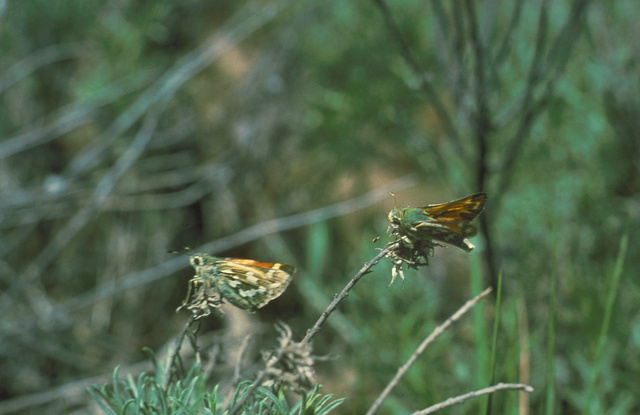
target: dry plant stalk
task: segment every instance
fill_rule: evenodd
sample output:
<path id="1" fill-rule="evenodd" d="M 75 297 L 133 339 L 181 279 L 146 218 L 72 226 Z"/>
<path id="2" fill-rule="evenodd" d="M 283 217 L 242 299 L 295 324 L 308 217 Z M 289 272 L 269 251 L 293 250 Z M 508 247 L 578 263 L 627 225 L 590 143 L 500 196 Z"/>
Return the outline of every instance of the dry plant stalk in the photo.
<path id="1" fill-rule="evenodd" d="M 466 394 L 450 398 L 442 402 L 420 411 L 415 412 L 411 415 L 426 415 L 434 413 L 439 410 L 451 406 L 462 403 L 469 399 L 493 393 L 502 390 L 520 390 L 529 393 L 533 393 L 534 388 L 529 385 L 518 383 L 514 384 L 510 383 L 499 383 L 493 386 L 470 392 Z"/>
<path id="2" fill-rule="evenodd" d="M 435 328 L 424 340 L 404 365 L 400 367 L 394 377 L 372 405 L 365 415 L 371 415 L 376 412 L 395 386 L 399 383 L 400 379 L 404 376 L 413 364 L 433 341 L 449 327 L 492 291 L 491 286 L 472 299 L 468 301 L 457 311 L 443 323 Z"/>
<path id="3" fill-rule="evenodd" d="M 348 293 L 363 276 L 370 272 L 371 268 L 377 264 L 381 259 L 400 246 L 398 242 L 391 242 L 384 248 L 371 260 L 365 264 L 334 299 L 321 315 L 312 328 L 308 330 L 306 335 L 300 343 L 291 343 L 293 347 L 302 350 L 310 349 L 310 341 L 320 330 L 322 326 L 330 315 L 337 307 L 341 301 L 347 297 Z M 258 386 L 262 385 L 266 378 L 274 372 L 272 368 L 280 364 L 287 351 L 283 345 L 288 346 L 290 342 L 290 335 L 289 340 L 284 342 L 281 338 L 281 347 L 271 354 L 267 362 L 267 368 L 259 373 L 254 381 L 243 396 L 230 411 L 228 415 L 233 415 L 240 411 L 245 402 L 253 393 Z M 303 372 L 308 369 L 298 368 Z"/>

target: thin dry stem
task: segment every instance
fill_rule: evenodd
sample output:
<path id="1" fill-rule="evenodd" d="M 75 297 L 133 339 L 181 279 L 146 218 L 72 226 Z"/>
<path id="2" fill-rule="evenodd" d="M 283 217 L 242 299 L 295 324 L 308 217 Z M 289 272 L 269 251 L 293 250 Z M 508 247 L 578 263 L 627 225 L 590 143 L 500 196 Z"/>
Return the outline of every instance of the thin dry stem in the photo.
<path id="1" fill-rule="evenodd" d="M 390 252 L 399 247 L 399 242 L 391 242 L 384 248 L 371 260 L 365 264 L 349 282 L 340 293 L 336 295 L 334 299 L 321 315 L 312 328 L 308 330 L 306 335 L 303 340 L 299 343 L 302 346 L 308 344 L 311 340 L 320 330 L 322 326 L 341 301 L 347 297 L 349 292 L 361 278 L 369 272 L 371 268 Z M 275 366 L 282 357 L 282 350 L 278 349 L 271 357 L 265 369 L 261 371 L 243 396 L 230 411 L 228 415 L 233 415 L 239 411 L 258 386 L 262 384 L 268 373 L 270 368 Z"/>
<path id="2" fill-rule="evenodd" d="M 527 310 L 525 300 L 524 302 L 521 298 L 518 303 L 519 336 L 520 342 L 520 349 L 519 370 L 521 383 L 528 383 L 530 378 L 530 359 L 529 336 L 529 329 L 527 321 Z M 519 415 L 529 415 L 529 395 L 523 392 L 520 392 L 519 407 Z"/>
<path id="3" fill-rule="evenodd" d="M 163 390 L 166 391 L 169 385 L 171 377 L 171 370 L 174 364 L 176 358 L 179 353 L 183 341 L 191 324 L 195 321 L 196 316 L 192 314 L 189 319 L 184 326 L 179 336 L 177 337 L 175 345 L 169 358 L 168 363 L 165 369 L 163 383 Z"/>
<path id="4" fill-rule="evenodd" d="M 269 235 L 324 221 L 333 218 L 343 216 L 370 206 L 388 197 L 389 188 L 396 188 L 405 189 L 414 185 L 416 180 L 414 175 L 406 175 L 372 191 L 348 200 L 298 214 L 269 220 L 244 229 L 235 233 L 218 239 L 193 249 L 197 252 L 208 252 L 212 253 L 225 251 Z M 60 309 L 61 315 L 73 312 L 91 305 L 97 302 L 133 288 L 148 284 L 177 272 L 184 267 L 184 258 L 173 258 L 159 265 L 137 272 L 122 276 L 117 282 L 110 282 L 96 288 L 92 291 L 63 303 Z M 35 321 L 23 322 L 23 327 L 27 324 L 34 325 Z"/>
<path id="5" fill-rule="evenodd" d="M 488 394 L 494 393 L 501 390 L 520 390 L 531 393 L 535 390 L 529 385 L 517 383 L 518 384 L 504 383 L 500 383 L 493 386 L 485 388 L 455 397 L 449 399 L 420 411 L 414 412 L 413 415 L 424 415 L 431 414 L 441 409 L 465 402 L 466 400 Z"/>
<path id="6" fill-rule="evenodd" d="M 311 329 L 307 331 L 307 334 L 301 342 L 303 344 L 308 343 L 318 332 L 331 313 L 336 309 L 340 302 L 346 298 L 349 292 L 362 277 L 369 272 L 371 268 L 379 262 L 379 260 L 386 256 L 387 254 L 400 246 L 399 242 L 392 242 L 384 248 L 371 260 L 364 265 L 353 278 L 334 299 Z"/>
<path id="7" fill-rule="evenodd" d="M 413 364 L 425 350 L 430 343 L 431 343 L 450 326 L 459 319 L 482 299 L 488 295 L 492 291 L 491 286 L 472 299 L 468 301 L 455 313 L 443 323 L 434 329 L 432 333 L 423 341 L 405 364 L 399 368 L 396 374 L 376 400 L 365 415 L 371 415 L 375 413 L 393 389 L 407 372 Z"/>
<path id="8" fill-rule="evenodd" d="M 249 341 L 251 337 L 250 335 L 246 335 L 243 340 L 241 345 L 237 363 L 234 372 L 233 377 L 230 383 L 235 386 L 240 383 L 241 377 L 241 372 L 242 360 L 245 353 L 249 345 Z"/>
<path id="9" fill-rule="evenodd" d="M 281 350 L 277 350 L 273 357 L 272 355 L 273 360 L 269 362 L 266 366 L 265 370 L 260 371 L 251 385 L 240 399 L 230 411 L 227 415 L 233 415 L 237 413 L 248 399 L 254 392 L 257 387 L 260 386 L 265 379 L 268 373 L 268 369 L 276 364 L 280 360 L 281 356 Z"/>
<path id="10" fill-rule="evenodd" d="M 383 0 L 372 0 L 381 12 L 384 22 L 391 35 L 392 40 L 396 42 L 400 55 L 407 63 L 419 81 L 419 87 L 427 96 L 430 100 L 435 110 L 443 121 L 448 135 L 461 156 L 467 161 L 469 158 L 468 152 L 461 142 L 460 135 L 454 124 L 451 116 L 437 90 L 431 82 L 427 73 L 428 69 L 423 69 L 411 52 L 406 41 L 401 34 L 398 26 L 391 15 L 390 9 Z"/>

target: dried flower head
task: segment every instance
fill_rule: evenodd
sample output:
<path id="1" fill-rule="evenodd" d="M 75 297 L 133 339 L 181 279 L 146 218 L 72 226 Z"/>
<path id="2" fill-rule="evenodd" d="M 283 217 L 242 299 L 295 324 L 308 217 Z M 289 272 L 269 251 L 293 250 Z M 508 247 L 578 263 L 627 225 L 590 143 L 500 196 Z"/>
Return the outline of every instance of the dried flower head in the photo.
<path id="1" fill-rule="evenodd" d="M 421 266 L 428 266 L 428 257 L 433 255 L 434 247 L 442 245 L 429 241 L 413 241 L 405 235 L 390 243 L 390 244 L 397 244 L 397 247 L 389 251 L 385 256 L 390 259 L 393 265 L 392 270 L 392 279 L 390 285 L 392 285 L 398 274 L 404 282 L 403 266 L 406 265 L 410 268 L 416 269 Z"/>
<path id="2" fill-rule="evenodd" d="M 309 390 L 314 386 L 315 382 L 314 357 L 311 356 L 311 345 L 307 343 L 297 343 L 292 340 L 292 332 L 289 326 L 281 322 L 276 325 L 276 329 L 280 334 L 279 339 L 279 347 L 274 351 L 263 352 L 263 358 L 266 364 L 264 381 L 262 385 L 268 387 L 278 384 L 290 386 L 294 391 L 300 392 Z"/>
<path id="3" fill-rule="evenodd" d="M 187 295 L 181 306 L 175 311 L 179 311 L 184 308 L 188 309 L 194 316 L 196 320 L 211 314 L 211 310 L 215 309 L 222 313 L 220 307 L 222 303 L 222 296 L 212 283 L 206 279 L 199 278 L 196 276 L 190 281 Z"/>

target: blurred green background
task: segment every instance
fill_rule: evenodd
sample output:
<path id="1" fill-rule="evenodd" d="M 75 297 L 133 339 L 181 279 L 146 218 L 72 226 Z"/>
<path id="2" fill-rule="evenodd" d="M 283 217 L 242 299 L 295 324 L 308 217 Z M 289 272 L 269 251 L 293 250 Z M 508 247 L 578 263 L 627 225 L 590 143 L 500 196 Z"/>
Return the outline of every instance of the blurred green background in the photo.
<path id="1" fill-rule="evenodd" d="M 229 307 L 224 318 L 208 317 L 201 329 L 200 346 L 219 345 L 212 382 L 227 382 L 238 360 L 234 353 L 246 334 L 252 334 L 253 351 L 245 360 L 249 379 L 259 350 L 276 344 L 273 322 L 287 321 L 299 341 L 334 296 L 386 241 L 387 212 L 397 203 L 408 207 L 439 203 L 484 190 L 489 196 L 470 255 L 452 247 L 437 249 L 429 268 L 406 272 L 407 279 L 390 287 L 390 263 L 383 261 L 359 283 L 314 341 L 314 354 L 334 357 L 316 366 L 323 392 L 347 398 L 337 413 L 363 413 L 425 336 L 473 294 L 469 272 L 481 275 L 483 286 L 495 285 L 499 271 L 504 278 L 495 381 L 530 383 L 536 390 L 519 409 L 518 392 L 504 392 L 493 397 L 495 413 L 640 413 L 640 290 L 637 228 L 640 202 L 640 30 L 638 1 L 542 1 L 261 1 L 0 0 L 0 413 L 97 413 L 84 387 L 107 382 L 115 365 L 132 375 L 152 367 L 140 348 L 147 346 L 160 354 L 187 321 L 188 313 L 176 313 L 193 272 L 186 256 L 167 252 L 189 246 L 216 255 L 289 263 L 299 268 L 289 291 L 253 316 Z M 482 304 L 485 319 L 464 318 L 428 349 L 387 401 L 381 413 L 406 414 L 487 384 L 488 363 L 481 358 L 490 339 L 494 299 Z M 612 281 L 614 264 L 627 223 L 631 234 L 619 285 Z M 610 327 L 602 331 L 609 291 L 615 292 Z M 477 401 L 447 411 L 451 414 L 478 413 Z"/>

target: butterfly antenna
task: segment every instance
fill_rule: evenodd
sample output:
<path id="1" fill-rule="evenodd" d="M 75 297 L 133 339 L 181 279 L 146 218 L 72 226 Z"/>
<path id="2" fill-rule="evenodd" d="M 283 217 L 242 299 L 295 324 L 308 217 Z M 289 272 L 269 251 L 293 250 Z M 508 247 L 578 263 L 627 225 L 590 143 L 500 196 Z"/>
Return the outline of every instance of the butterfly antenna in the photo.
<path id="1" fill-rule="evenodd" d="M 390 196 L 393 197 L 394 201 L 394 207 L 397 207 L 397 201 L 395 193 L 391 192 L 389 192 Z"/>
<path id="2" fill-rule="evenodd" d="M 191 252 L 191 248 L 187 246 L 180 249 L 171 249 L 167 250 L 167 253 L 174 254 L 179 254 L 183 255 L 188 254 Z"/>

